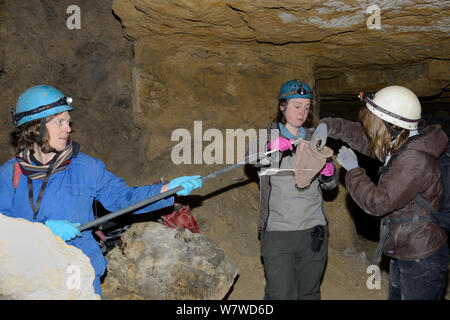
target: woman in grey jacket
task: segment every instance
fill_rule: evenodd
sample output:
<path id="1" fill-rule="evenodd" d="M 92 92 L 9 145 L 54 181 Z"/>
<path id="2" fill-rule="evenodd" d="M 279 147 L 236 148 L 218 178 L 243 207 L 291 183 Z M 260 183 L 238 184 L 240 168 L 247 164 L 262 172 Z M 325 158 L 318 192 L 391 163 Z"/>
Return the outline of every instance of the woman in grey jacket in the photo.
<path id="1" fill-rule="evenodd" d="M 296 80 L 292 80 L 283 84 L 280 90 L 277 119 L 266 129 L 273 134 L 274 128 L 280 136 L 270 141 L 271 133 L 262 144 L 267 150 L 276 149 L 280 151 L 279 156 L 265 157 L 258 162 L 260 181 L 259 229 L 261 242 L 261 251 L 267 280 L 264 299 L 320 299 L 320 282 L 327 258 L 328 236 L 327 222 L 324 212 L 322 194 L 321 189 L 330 189 L 337 186 L 337 174 L 332 162 L 328 162 L 309 186 L 301 190 L 296 187 L 294 173 L 286 175 L 286 170 L 279 170 L 280 173 L 268 175 L 263 172 L 268 168 L 294 169 L 295 149 L 291 143 L 293 139 L 302 138 L 310 141 L 312 130 L 302 126 L 312 117 L 310 112 L 312 96 L 311 90 L 306 83 Z"/>

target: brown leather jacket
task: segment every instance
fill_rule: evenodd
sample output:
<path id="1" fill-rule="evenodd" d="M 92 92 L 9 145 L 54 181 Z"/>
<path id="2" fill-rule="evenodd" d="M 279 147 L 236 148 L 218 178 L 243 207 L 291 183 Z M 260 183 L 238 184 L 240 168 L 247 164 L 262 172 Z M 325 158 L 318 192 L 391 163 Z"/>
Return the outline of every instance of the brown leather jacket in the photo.
<path id="1" fill-rule="evenodd" d="M 364 168 L 355 168 L 346 173 L 345 180 L 346 188 L 354 200 L 363 210 L 372 215 L 388 217 L 388 220 L 402 219 L 406 223 L 391 223 L 387 230 L 387 238 L 384 248 L 384 253 L 391 257 L 409 261 L 426 258 L 436 252 L 447 240 L 447 233 L 428 218 L 431 213 L 423 206 L 419 206 L 418 212 L 420 219 L 415 227 L 411 222 L 414 215 L 415 200 L 417 195 L 421 196 L 437 211 L 442 191 L 442 186 L 439 167 L 437 159 L 445 149 L 448 143 L 448 138 L 438 125 L 427 126 L 424 131 L 418 135 L 409 138 L 405 144 L 394 154 L 384 168 L 377 185 L 374 184 L 366 174 Z M 369 139 L 365 133 L 361 123 L 337 118 L 325 118 L 320 121 L 327 124 L 330 138 L 343 140 L 352 148 L 366 155 L 373 157 L 368 147 Z"/>

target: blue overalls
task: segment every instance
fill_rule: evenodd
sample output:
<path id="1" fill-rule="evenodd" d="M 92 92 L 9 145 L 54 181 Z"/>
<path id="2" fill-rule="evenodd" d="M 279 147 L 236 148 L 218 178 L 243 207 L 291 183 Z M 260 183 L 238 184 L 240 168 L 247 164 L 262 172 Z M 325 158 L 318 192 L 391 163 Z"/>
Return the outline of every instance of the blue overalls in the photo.
<path id="1" fill-rule="evenodd" d="M 124 208 L 160 193 L 161 184 L 137 187 L 127 187 L 123 179 L 116 176 L 107 170 L 103 162 L 80 152 L 74 156 L 69 166 L 65 170 L 52 174 L 48 181 L 36 220 L 33 220 L 33 212 L 29 200 L 28 194 L 27 177 L 22 173 L 15 192 L 12 180 L 15 158 L 8 161 L 0 167 L 0 212 L 7 216 L 26 219 L 33 222 L 43 223 L 48 219 L 65 220 L 82 225 L 94 219 L 92 204 L 95 199 L 102 203 L 103 207 L 110 211 L 116 211 Z M 97 242 L 92 235 L 92 230 L 82 231 L 82 238 L 78 237 L 66 243 L 80 249 L 88 256 L 95 271 L 94 290 L 102 297 L 100 279 L 106 268 L 107 262 L 103 255 Z M 152 211 L 173 205 L 174 196 L 158 201 L 134 212 L 136 214 Z M 36 202 L 43 180 L 37 179 L 32 180 L 34 201 Z"/>

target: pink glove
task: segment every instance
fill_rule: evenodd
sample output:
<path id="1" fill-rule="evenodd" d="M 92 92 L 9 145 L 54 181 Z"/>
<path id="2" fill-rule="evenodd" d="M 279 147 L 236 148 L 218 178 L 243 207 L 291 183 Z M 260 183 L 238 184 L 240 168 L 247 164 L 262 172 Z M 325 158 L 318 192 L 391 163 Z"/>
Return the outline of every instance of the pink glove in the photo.
<path id="1" fill-rule="evenodd" d="M 281 152 L 288 150 L 293 150 L 293 147 L 291 143 L 292 141 L 293 143 L 294 139 L 289 140 L 283 137 L 278 137 L 270 142 L 268 145 L 268 150 L 274 150 L 276 149 L 280 151 Z"/>
<path id="2" fill-rule="evenodd" d="M 332 162 L 327 162 L 323 168 L 320 172 L 320 174 L 325 176 L 329 177 L 333 175 L 335 170 L 333 165 Z"/>

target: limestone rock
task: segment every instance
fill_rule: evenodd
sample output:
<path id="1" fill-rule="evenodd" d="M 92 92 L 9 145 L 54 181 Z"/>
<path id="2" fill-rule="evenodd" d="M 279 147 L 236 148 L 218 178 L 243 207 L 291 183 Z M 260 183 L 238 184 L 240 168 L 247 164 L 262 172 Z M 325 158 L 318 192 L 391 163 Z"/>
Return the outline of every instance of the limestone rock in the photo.
<path id="1" fill-rule="evenodd" d="M 88 257 L 80 250 L 67 244 L 61 239 L 53 234 L 51 230 L 40 223 L 33 223 L 21 218 L 12 218 L 0 214 L 0 299 L 101 299 L 94 292 L 92 283 L 95 277 L 95 273 Z"/>
<path id="2" fill-rule="evenodd" d="M 109 252 L 107 256 L 109 265 L 104 287 L 125 287 L 128 292 L 128 296 L 138 297 L 144 299 L 222 299 L 230 289 L 237 274 L 238 270 L 219 247 L 212 241 L 202 234 L 194 234 L 187 230 L 172 229 L 155 222 L 145 222 L 132 225 L 122 236 L 121 240 L 122 244 Z M 108 299 L 108 291 L 104 290 L 104 296 Z"/>
<path id="3" fill-rule="evenodd" d="M 150 160 L 166 148 L 168 152 L 177 143 L 161 144 L 159 138 L 169 140 L 174 129 L 185 128 L 191 132 L 195 120 L 202 120 L 203 132 L 213 127 L 223 131 L 230 128 L 247 130 L 249 128 L 264 129 L 276 114 L 277 98 L 279 87 L 286 79 L 299 78 L 313 85 L 314 77 L 310 62 L 300 50 L 293 54 L 285 48 L 278 48 L 271 45 L 248 45 L 242 46 L 226 43 L 190 43 L 179 38 L 174 42 L 157 36 L 137 42 L 135 46 L 136 65 L 133 70 L 133 83 L 135 90 L 135 98 L 133 102 L 133 113 L 136 124 L 157 136 L 148 146 Z M 318 114 L 318 106 L 313 110 Z"/>
<path id="4" fill-rule="evenodd" d="M 419 95 L 428 96 L 435 95 L 445 88 L 449 81 L 448 71 L 450 67 L 448 60 L 450 23 L 449 16 L 450 2 L 445 0 L 432 0 L 422 1 L 408 0 L 375 2 L 355 0 L 331 1 L 327 0 L 311 1 L 274 0 L 260 1 L 236 0 L 211 0 L 207 2 L 200 0 L 153 1 L 133 0 L 113 0 L 113 10 L 120 19 L 126 35 L 138 41 L 149 40 L 159 44 L 171 44 L 175 49 L 179 43 L 187 42 L 209 47 L 219 44 L 233 44 L 250 52 L 255 44 L 263 53 L 268 48 L 273 47 L 279 50 L 279 55 L 287 59 L 298 57 L 297 64 L 283 63 L 279 66 L 289 65 L 298 72 L 310 61 L 314 68 L 314 74 L 322 95 L 331 94 L 338 90 L 338 94 L 353 94 L 363 90 L 368 91 L 391 84 L 408 85 L 417 90 Z M 277 55 L 268 55 L 264 61 L 274 63 Z M 436 65 L 444 70 L 444 78 L 435 71 Z M 416 79 L 425 73 L 427 82 L 419 79 L 416 86 Z"/>

